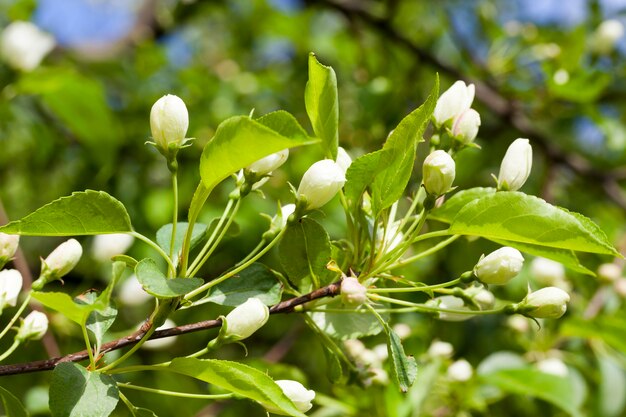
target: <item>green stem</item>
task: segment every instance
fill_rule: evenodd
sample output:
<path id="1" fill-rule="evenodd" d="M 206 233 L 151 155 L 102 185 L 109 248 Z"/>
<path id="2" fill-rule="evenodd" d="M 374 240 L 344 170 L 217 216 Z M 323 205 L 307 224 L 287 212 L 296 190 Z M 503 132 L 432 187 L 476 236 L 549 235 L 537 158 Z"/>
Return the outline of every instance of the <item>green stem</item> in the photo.
<path id="1" fill-rule="evenodd" d="M 426 286 L 405 287 L 401 288 L 381 288 L 367 289 L 368 293 L 393 293 L 416 292 L 422 292 L 429 291 L 437 289 L 444 288 L 455 285 L 461 282 L 461 278 L 459 278 L 443 283 L 434 285 Z"/>
<path id="2" fill-rule="evenodd" d="M 174 249 L 176 236 L 178 215 L 178 190 L 177 171 L 172 171 L 172 179 L 173 201 L 173 212 L 172 233 L 170 243 L 170 249 L 169 258 L 173 260 L 174 253 Z"/>
<path id="3" fill-rule="evenodd" d="M 183 245 L 181 251 L 181 264 L 179 274 L 181 276 L 187 276 L 187 270 L 193 229 L 196 221 L 203 206 L 211 192 L 213 187 L 207 188 L 201 180 L 195 192 L 191 202 L 188 217 L 188 227 L 183 241 Z"/>
<path id="4" fill-rule="evenodd" d="M 368 309 L 370 313 L 374 315 L 377 320 L 378 320 L 386 334 L 389 334 L 389 327 L 387 323 L 377 311 L 370 304 L 366 303 L 363 305 Z"/>
<path id="5" fill-rule="evenodd" d="M 381 301 L 413 308 L 413 311 L 428 312 L 438 312 L 454 314 L 469 315 L 485 315 L 501 313 L 505 310 L 506 306 L 497 309 L 487 310 L 464 310 L 444 309 L 433 306 L 427 306 L 423 304 L 418 304 L 402 300 L 399 300 L 374 294 L 368 295 L 368 297 L 376 301 Z"/>
<path id="6" fill-rule="evenodd" d="M 135 411 L 136 407 L 132 404 L 122 392 L 118 392 L 119 396 L 119 397 L 124 403 L 127 407 L 131 413 L 132 416 L 135 417 L 136 415 Z"/>
<path id="7" fill-rule="evenodd" d="M 196 394 L 180 392 L 171 391 L 159 389 L 140 386 L 133 385 L 129 383 L 124 383 L 118 382 L 117 385 L 121 388 L 125 388 L 140 391 L 153 393 L 163 395 L 186 398 L 199 399 L 211 399 L 213 400 L 228 399 L 233 397 L 233 394 Z"/>
<path id="8" fill-rule="evenodd" d="M 85 343 L 89 358 L 90 364 L 91 369 L 95 369 L 95 361 L 94 356 L 89 338 L 86 327 L 85 323 L 84 322 L 81 326 L 82 333 Z"/>
<path id="9" fill-rule="evenodd" d="M 163 250 L 160 246 L 147 237 L 135 231 L 129 233 L 140 240 L 146 243 L 159 253 L 163 259 L 167 262 L 170 273 L 175 274 L 176 270 L 170 258 Z"/>
<path id="10" fill-rule="evenodd" d="M 387 269 L 390 270 L 406 265 L 428 256 L 442 249 L 456 240 L 462 236 L 460 235 L 453 235 L 447 239 L 428 249 L 420 253 L 405 259 L 399 261 L 394 264 L 388 266 Z"/>
<path id="11" fill-rule="evenodd" d="M 33 291 L 29 291 L 29 292 L 21 305 L 15 314 L 0 334 L 0 339 L 2 339 L 10 329 L 20 316 L 28 304 L 31 298 L 32 292 Z"/>
<path id="12" fill-rule="evenodd" d="M 240 265 L 245 263 L 257 253 L 264 246 L 266 242 L 265 240 L 261 240 L 253 250 L 244 258 L 238 262 L 235 266 L 236 267 L 240 266 Z"/>
<path id="13" fill-rule="evenodd" d="M 188 300 L 220 283 L 233 276 L 245 269 L 268 252 L 280 239 L 284 233 L 287 228 L 285 226 L 268 245 L 262 250 L 246 262 L 237 267 L 220 277 L 215 279 L 188 293 L 183 297 L 186 300 Z"/>
<path id="14" fill-rule="evenodd" d="M 189 268 L 189 275 L 192 276 L 198 272 L 199 270 L 209 258 L 218 246 L 232 224 L 240 206 L 241 199 L 238 198 L 233 209 L 229 216 L 225 226 L 221 227 L 224 219 L 224 215 L 222 216 L 211 237 L 201 252 L 196 258 Z M 213 238 L 219 230 L 219 234 L 215 239 Z M 232 205 L 232 198 L 227 207 Z M 224 213 L 226 215 L 226 209 Z M 229 212 L 230 208 L 228 208 Z"/>
<path id="15" fill-rule="evenodd" d="M 451 233 L 450 233 L 448 229 L 444 229 L 446 230 L 440 230 L 422 234 L 423 235 L 419 235 L 412 240 L 412 243 L 417 243 L 417 242 L 433 238 L 439 237 L 450 236 Z"/>
<path id="16" fill-rule="evenodd" d="M 10 347 L 1 355 L 0 356 L 0 362 L 6 358 L 13 353 L 20 344 L 20 341 L 16 339 Z"/>
<path id="17" fill-rule="evenodd" d="M 108 365 L 100 369 L 100 371 L 107 371 L 116 367 L 137 351 L 150 337 L 157 328 L 153 322 L 151 326 L 147 331 L 137 343 L 128 351 L 120 357 Z"/>
<path id="18" fill-rule="evenodd" d="M 146 371 L 165 371 L 172 372 L 166 366 L 171 362 L 166 362 L 165 365 L 161 364 L 151 365 L 136 365 L 107 370 L 107 374 L 111 375 L 116 374 L 120 374 L 133 372 Z"/>

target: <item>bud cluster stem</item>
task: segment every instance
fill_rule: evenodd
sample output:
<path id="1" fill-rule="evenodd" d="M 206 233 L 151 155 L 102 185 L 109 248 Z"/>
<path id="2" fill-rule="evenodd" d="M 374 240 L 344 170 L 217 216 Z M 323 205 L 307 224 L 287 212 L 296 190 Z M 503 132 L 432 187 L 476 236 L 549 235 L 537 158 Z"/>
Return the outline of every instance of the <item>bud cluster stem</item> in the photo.
<path id="1" fill-rule="evenodd" d="M 31 298 L 32 291 L 29 291 L 26 297 L 12 318 L 7 324 L 5 328 L 0 333 L 0 339 L 2 339 L 15 323 L 18 319 L 28 304 L 30 302 Z"/>

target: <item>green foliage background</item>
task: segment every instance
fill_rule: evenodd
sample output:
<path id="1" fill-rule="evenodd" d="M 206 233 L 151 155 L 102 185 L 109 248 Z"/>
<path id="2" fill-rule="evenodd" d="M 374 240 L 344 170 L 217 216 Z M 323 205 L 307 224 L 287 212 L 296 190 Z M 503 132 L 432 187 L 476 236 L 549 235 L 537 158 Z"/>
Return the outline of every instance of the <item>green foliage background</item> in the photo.
<path id="1" fill-rule="evenodd" d="M 340 144 L 356 155 L 378 149 L 388 134 L 406 114 L 424 101 L 439 74 L 443 90 L 460 78 L 477 83 L 476 107 L 483 121 L 477 141 L 482 150 L 466 150 L 458 157 L 457 187 L 490 186 L 506 147 L 517 137 L 529 137 L 535 151 L 533 174 L 523 190 L 594 219 L 623 253 L 626 200 L 624 189 L 626 150 L 623 49 L 601 57 L 590 49 L 591 35 L 602 19 L 602 7 L 590 0 L 587 20 L 570 27 L 503 22 L 499 17 L 515 5 L 506 1 L 354 1 L 306 0 L 293 10 L 282 10 L 269 1 L 229 1 L 147 1 L 133 34 L 97 54 L 59 47 L 34 72 L 22 74 L 0 65 L 0 197 L 10 219 L 17 219 L 48 202 L 79 189 L 104 190 L 125 203 L 137 230 L 150 237 L 172 217 L 168 170 L 156 150 L 143 144 L 149 137 L 149 110 L 156 99 L 169 92 L 184 99 L 190 112 L 189 136 L 197 138 L 192 147 L 180 153 L 181 208 L 188 206 L 199 177 L 197 165 L 201 151 L 223 119 L 234 115 L 263 114 L 279 109 L 289 110 L 311 132 L 304 105 L 308 52 L 313 51 L 336 72 L 339 86 Z M 505 325 L 505 317 L 487 317 L 451 324 L 415 314 L 402 319 L 411 324 L 413 334 L 405 344 L 406 352 L 418 358 L 418 387 L 403 398 L 394 385 L 333 385 L 327 377 L 323 348 L 297 315 L 274 319 L 248 342 L 248 364 L 268 371 L 274 379 L 299 379 L 318 392 L 319 403 L 327 406 L 311 416 L 370 416 L 565 415 L 568 406 L 557 408 L 533 397 L 575 403 L 585 415 L 624 416 L 626 348 L 622 339 L 626 323 L 623 301 L 608 283 L 568 270 L 574 290 L 569 315 L 525 334 L 516 333 Z M 574 388 L 540 381 L 521 390 L 515 381 L 530 381 L 537 375 L 502 373 L 463 384 L 446 381 L 444 365 L 423 358 L 434 338 L 452 342 L 457 357 L 465 357 L 475 366 L 495 352 L 509 351 L 532 360 L 558 348 L 573 374 Z M 296 184 L 308 165 L 324 156 L 319 148 L 294 150 L 289 161 L 264 189 L 269 198 L 252 197 L 242 207 L 238 220 L 239 233 L 227 241 L 204 270 L 204 276 L 214 276 L 246 255 L 268 224 L 257 212 L 275 213 L 275 200 L 290 201 L 286 180 Z M 482 254 L 497 247 L 487 241 L 471 244 L 462 238 L 445 251 L 402 272 L 431 284 L 469 269 Z M 130 392 L 128 396 L 137 406 L 148 406 L 160 415 L 218 416 L 264 415 L 260 407 L 244 400 L 213 404 Z M 0 385 L 18 394 L 34 415 L 46 415 L 44 389 L 49 383 L 49 374 L 29 374 L 0 378 Z M 88 251 L 76 270 L 67 279 L 63 291 L 76 295 L 91 288 L 103 289 L 109 268 L 90 257 Z M 143 351 L 136 361 L 163 361 L 207 344 L 208 336 L 200 332 L 180 337 L 175 345 L 163 351 Z M 66 353 L 82 349 L 79 328 L 57 314 L 52 321 L 59 348 Z M 45 256 L 60 240 L 33 237 L 20 240 L 32 270 L 39 270 L 39 256 Z M 166 389 L 206 391 L 208 387 L 186 378 L 168 379 L 145 373 L 143 384 Z M 0 23 L 29 18 L 37 4 L 27 1 L 0 1 Z M 120 336 L 129 332 L 149 313 L 150 305 L 124 309 L 113 328 Z M 229 309 L 206 303 L 206 308 L 177 312 L 173 320 L 180 324 L 216 317 Z M 211 196 L 210 209 L 199 219 L 208 224 L 222 210 L 233 183 L 225 182 Z M 193 53 L 184 64 L 168 57 L 167 38 L 175 34 L 184 38 Z M 531 276 L 527 269 L 510 285 L 495 294 L 505 299 L 522 299 Z M 338 205 L 322 220 L 333 238 L 340 235 L 343 229 Z M 14 362 L 44 358 L 46 353 L 38 342 L 12 356 Z M 609 258 L 587 254 L 580 259 L 591 271 Z M 455 9 L 471 23 L 472 37 L 459 32 Z M 242 359 L 240 347 L 230 346 L 219 352 L 222 359 Z M 129 253 L 137 258 L 148 256 L 150 250 L 137 242 Z M 554 81 L 558 70 L 567 70 L 570 80 L 562 85 Z M 588 321 L 590 302 L 600 307 L 593 321 Z M 277 45 L 283 48 L 281 59 L 269 59 Z M 370 347 L 384 340 L 374 337 L 365 340 Z M 594 142 L 582 125 L 594 127 Z M 427 147 L 417 150 L 423 159 Z M 89 249 L 90 238 L 80 240 Z"/>

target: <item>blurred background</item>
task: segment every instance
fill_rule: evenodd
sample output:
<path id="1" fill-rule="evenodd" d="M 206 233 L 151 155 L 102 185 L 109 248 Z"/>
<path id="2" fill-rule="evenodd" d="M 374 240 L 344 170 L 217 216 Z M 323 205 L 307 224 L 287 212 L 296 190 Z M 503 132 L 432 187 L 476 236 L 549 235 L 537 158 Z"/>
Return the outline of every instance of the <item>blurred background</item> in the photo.
<path id="1" fill-rule="evenodd" d="M 626 36 L 626 0 L 439 0 L 234 0 L 224 1 L 162 0 L 0 0 L 3 60 L 0 64 L 0 198 L 8 219 L 16 219 L 61 196 L 85 189 L 105 190 L 125 204 L 138 231 L 150 237 L 172 217 L 169 173 L 160 155 L 144 142 L 150 139 L 149 114 L 152 104 L 164 94 L 176 94 L 186 102 L 191 117 L 188 136 L 196 138 L 192 147 L 181 152 L 180 207 L 187 208 L 199 178 L 197 163 L 202 149 L 222 120 L 231 116 L 287 109 L 312 133 L 303 105 L 309 51 L 337 72 L 340 104 L 340 142 L 354 157 L 379 148 L 400 119 L 423 102 L 439 74 L 442 92 L 459 78 L 476 84 L 475 105 L 483 121 L 476 141 L 483 149 L 467 149 L 458 156 L 456 185 L 460 188 L 491 185 L 507 146 L 518 137 L 529 138 L 534 149 L 533 172 L 523 191 L 594 219 L 623 253 L 626 210 Z M 386 381 L 351 380 L 349 385 L 332 384 L 326 375 L 324 352 L 298 316 L 274 320 L 248 343 L 249 361 L 277 378 L 300 379 L 319 393 L 315 416 L 488 416 L 575 415 L 554 397 L 558 397 L 590 416 L 623 416 L 626 403 L 624 285 L 621 260 L 615 260 L 615 274 L 598 278 L 567 271 L 561 278 L 573 293 L 570 313 L 559 322 L 512 324 L 504 317 L 488 317 L 451 324 L 413 315 L 400 320 L 409 324 L 407 351 L 420 359 L 420 372 L 429 369 L 418 391 L 402 396 Z M 286 180 L 296 185 L 309 164 L 323 156 L 319 148 L 293 150 L 289 161 L 264 188 L 266 198 L 250 197 L 238 216 L 239 234 L 228 239 L 205 269 L 205 277 L 214 276 L 246 255 L 269 224 L 258 213 L 275 214 L 276 200 L 291 202 Z M 494 386 L 478 372 L 468 381 L 446 374 L 447 365 L 460 358 L 492 371 L 506 365 L 559 359 L 571 382 L 546 399 L 539 382 L 528 392 L 516 390 L 515 381 Z M 406 276 L 432 283 L 471 268 L 481 254 L 495 248 L 490 243 L 461 240 L 445 252 L 404 271 Z M 131 393 L 127 396 L 138 405 L 149 406 L 161 416 L 237 416 L 244 412 L 263 415 L 261 408 L 244 401 L 212 404 Z M 94 239 L 81 239 L 87 254 L 62 288 L 73 295 L 105 285 L 111 265 L 90 249 Z M 46 415 L 46 373 L 0 378 L 0 385 L 17 392 L 34 415 Z M 20 241 L 31 270 L 39 271 L 39 260 L 61 241 L 53 238 L 24 238 Z M 55 315 L 56 348 L 65 353 L 81 349 L 79 328 Z M 193 334 L 160 351 L 143 352 L 147 363 L 165 359 L 208 341 L 206 334 Z M 132 295 L 114 328 L 121 336 L 140 323 L 152 306 L 133 302 Z M 520 299 L 538 274 L 527 267 L 514 284 L 495 295 L 510 300 Z M 207 222 L 221 213 L 233 183 L 227 181 L 214 193 L 202 219 Z M 228 310 L 207 304 L 205 309 L 181 312 L 173 318 L 181 324 L 214 317 Z M 208 388 L 177 377 L 175 382 L 144 375 L 144 385 L 204 391 Z M 46 350 L 33 341 L 29 349 L 11 357 L 14 362 L 45 358 Z M 331 209 L 324 221 L 333 238 L 342 236 L 341 212 Z M 440 355 L 426 353 L 434 338 L 450 342 L 455 353 Z M 31 22 L 43 32 L 10 34 L 8 28 L 17 22 Z M 613 260 L 587 254 L 580 261 L 592 271 Z M 138 259 L 153 254 L 142 243 L 135 243 L 128 253 Z M 240 359 L 243 353 L 234 346 L 220 355 Z M 374 337 L 363 340 L 370 348 L 383 341 Z"/>

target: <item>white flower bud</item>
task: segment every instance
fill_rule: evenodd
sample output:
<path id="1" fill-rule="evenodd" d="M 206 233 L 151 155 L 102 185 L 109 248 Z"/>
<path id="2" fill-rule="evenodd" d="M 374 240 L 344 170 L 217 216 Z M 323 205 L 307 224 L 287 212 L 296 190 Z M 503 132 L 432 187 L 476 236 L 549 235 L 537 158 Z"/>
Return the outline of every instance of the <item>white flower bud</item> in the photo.
<path id="1" fill-rule="evenodd" d="M 493 308 L 496 300 L 494 294 L 489 291 L 485 289 L 480 289 L 472 298 L 479 306 L 481 310 L 487 310 Z"/>
<path id="2" fill-rule="evenodd" d="M 21 273 L 14 269 L 0 271 L 0 314 L 5 306 L 15 306 L 17 302 L 17 299 L 22 288 L 23 281 Z"/>
<path id="3" fill-rule="evenodd" d="M 425 304 L 428 306 L 437 307 L 444 310 L 452 310 L 471 311 L 465 304 L 463 299 L 461 298 L 450 295 L 445 295 L 430 300 Z M 465 321 L 475 316 L 471 314 L 456 313 L 440 311 L 437 317 L 439 320 L 448 321 Z"/>
<path id="4" fill-rule="evenodd" d="M 510 316 L 507 320 L 507 326 L 513 330 L 519 333 L 526 333 L 530 328 L 528 319 L 522 316 L 516 315 Z"/>
<path id="5" fill-rule="evenodd" d="M 538 257 L 531 262 L 531 272 L 536 281 L 540 284 L 546 286 L 555 286 L 565 280 L 565 267 L 560 263 L 546 258 Z"/>
<path id="6" fill-rule="evenodd" d="M 11 235 L 3 233 L 0 233 L 0 265 L 3 265 L 7 262 L 13 258 L 18 248 L 19 242 L 19 235 Z"/>
<path id="7" fill-rule="evenodd" d="M 386 230 L 381 227 L 377 228 L 376 235 L 376 243 L 382 253 L 388 253 L 395 249 L 398 245 L 402 243 L 404 239 L 404 234 L 398 231 L 398 227 L 400 226 L 400 222 L 396 221 L 391 224 Z"/>
<path id="8" fill-rule="evenodd" d="M 452 129 L 452 133 L 453 137 L 463 143 L 467 144 L 473 142 L 477 135 L 481 124 L 480 114 L 475 110 L 470 108 L 454 118 Z"/>
<path id="9" fill-rule="evenodd" d="M 613 283 L 614 290 L 620 297 L 625 298 L 626 298 L 626 278 L 619 278 Z"/>
<path id="10" fill-rule="evenodd" d="M 517 275 L 521 270 L 523 265 L 524 259 L 521 253 L 516 249 L 509 247 L 503 247 L 485 256 L 483 256 L 475 266 L 473 271 L 475 276 L 482 282 L 486 284 L 493 284 L 500 285 L 505 284 Z"/>
<path id="11" fill-rule="evenodd" d="M 439 127 L 451 119 L 467 110 L 471 107 L 475 93 L 475 88 L 473 84 L 467 85 L 462 81 L 456 81 L 450 88 L 441 95 L 436 104 L 433 115 L 434 121 L 436 126 Z"/>
<path id="12" fill-rule="evenodd" d="M 286 397 L 287 397 L 291 400 L 297 409 L 302 412 L 306 412 L 312 408 L 312 402 L 315 397 L 315 391 L 306 389 L 300 382 L 289 380 L 278 380 L 274 382 L 281 388 Z M 264 406 L 268 412 L 281 415 L 287 415 L 283 411 L 268 405 L 264 405 Z"/>
<path id="13" fill-rule="evenodd" d="M 624 25 L 618 20 L 614 19 L 610 19 L 602 22 L 598 27 L 592 37 L 591 46 L 592 50 L 598 54 L 604 55 L 605 54 L 609 54 L 614 48 L 617 42 L 624 34 Z"/>
<path id="14" fill-rule="evenodd" d="M 341 168 L 345 175 L 352 162 L 352 159 L 345 149 L 341 147 L 338 147 L 336 162 L 339 167 Z"/>
<path id="15" fill-rule="evenodd" d="M 344 346 L 348 354 L 354 359 L 359 357 L 366 351 L 366 347 L 360 340 L 356 339 L 351 339 L 344 341 Z"/>
<path id="16" fill-rule="evenodd" d="M 404 340 L 410 337 L 412 333 L 412 330 L 410 326 L 404 323 L 399 323 L 395 325 L 394 325 L 392 329 L 398 336 L 401 340 Z"/>
<path id="17" fill-rule="evenodd" d="M 464 359 L 460 359 L 451 364 L 448 368 L 447 373 L 448 378 L 454 381 L 462 382 L 466 382 L 472 377 L 473 373 L 473 369 L 471 365 L 468 361 Z"/>
<path id="18" fill-rule="evenodd" d="M 549 358 L 537 362 L 536 366 L 541 372 L 561 377 L 568 377 L 569 370 L 566 364 L 561 360 L 557 358 Z"/>
<path id="19" fill-rule="evenodd" d="M 42 273 L 50 274 L 53 279 L 57 279 L 62 277 L 71 271 L 78 263 L 82 255 L 82 248 L 79 242 L 74 239 L 70 239 L 61 244 L 50 253 L 47 258 L 43 261 L 44 265 Z"/>
<path id="20" fill-rule="evenodd" d="M 182 99 L 174 95 L 165 95 L 155 102 L 151 109 L 150 118 L 152 137 L 160 149 L 167 150 L 170 143 L 180 144 L 184 141 L 187 131 L 189 123 L 188 111 Z"/>
<path id="21" fill-rule="evenodd" d="M 436 340 L 431 343 L 427 353 L 430 357 L 437 358 L 449 358 L 453 356 L 454 350 L 453 346 L 450 343 Z"/>
<path id="22" fill-rule="evenodd" d="M 532 149 L 528 139 L 518 138 L 508 148 L 502 161 L 498 178 L 498 189 L 507 191 L 517 191 L 522 187 L 530 175 L 532 164 Z"/>
<path id="23" fill-rule="evenodd" d="M 332 199 L 335 195 L 343 186 L 345 182 L 345 174 L 338 164 L 331 160 L 325 159 L 315 163 L 304 173 L 297 192 L 298 197 L 302 197 L 306 199 L 307 204 L 306 209 L 313 209 L 320 208 Z"/>
<path id="24" fill-rule="evenodd" d="M 376 356 L 377 357 L 379 362 L 381 363 L 387 360 L 389 355 L 388 346 L 384 343 L 373 346 L 375 347 L 371 350 Z"/>
<path id="25" fill-rule="evenodd" d="M 2 33 L 0 44 L 3 57 L 8 64 L 15 69 L 25 71 L 31 71 L 38 67 L 43 58 L 54 48 L 56 42 L 53 36 L 44 32 L 35 25 L 29 22 L 19 21 L 15 21 L 6 27 Z"/>
<path id="26" fill-rule="evenodd" d="M 569 294 L 559 288 L 553 287 L 546 287 L 534 292 L 529 293 L 521 303 L 518 308 L 518 312 L 525 315 L 536 318 L 560 318 L 567 311 L 567 304 L 570 300 Z"/>
<path id="27" fill-rule="evenodd" d="M 429 195 L 439 196 L 444 194 L 449 191 L 455 178 L 455 162 L 449 154 L 442 150 L 436 150 L 425 158 L 423 165 L 423 182 L 425 188 Z"/>
<path id="28" fill-rule="evenodd" d="M 265 324 L 269 317 L 269 310 L 267 306 L 257 298 L 249 298 L 248 300 L 231 311 L 226 317 L 226 331 L 224 336 L 233 340 L 242 340 L 248 338 Z"/>
<path id="29" fill-rule="evenodd" d="M 42 338 L 46 332 L 48 327 L 48 318 L 44 313 L 37 311 L 33 311 L 24 319 L 15 337 L 16 339 L 22 342 L 28 340 L 37 340 Z"/>
<path id="30" fill-rule="evenodd" d="M 134 237 L 132 235 L 119 233 L 120 234 L 108 234 L 95 236 L 92 245 L 92 252 L 93 258 L 101 262 L 109 261 L 114 256 L 125 253 L 132 245 L 134 241 Z"/>
<path id="31" fill-rule="evenodd" d="M 341 282 L 341 299 L 343 304 L 356 307 L 361 305 L 367 301 L 367 291 L 366 287 L 359 282 L 357 278 L 351 277 L 345 277 Z"/>
<path id="32" fill-rule="evenodd" d="M 618 279 L 622 277 L 622 268 L 614 263 L 604 263 L 599 266 L 597 273 L 599 279 L 605 282 L 614 282 L 618 280 Z"/>
<path id="33" fill-rule="evenodd" d="M 124 304 L 130 306 L 136 306 L 143 305 L 154 297 L 149 294 L 145 291 L 135 275 L 133 274 L 124 281 L 119 287 L 118 299 Z"/>
<path id="34" fill-rule="evenodd" d="M 162 350 L 173 346 L 176 342 L 178 336 L 171 336 L 157 339 L 153 339 L 146 342 L 142 344 L 141 348 L 151 350 Z M 156 329 L 159 330 L 176 327 L 176 323 L 170 319 L 166 319 L 163 325 L 162 325 Z"/>
<path id="35" fill-rule="evenodd" d="M 275 170 L 285 163 L 289 155 L 289 149 L 285 149 L 283 150 L 267 156 L 253 163 L 246 169 L 260 176 L 266 175 Z"/>

